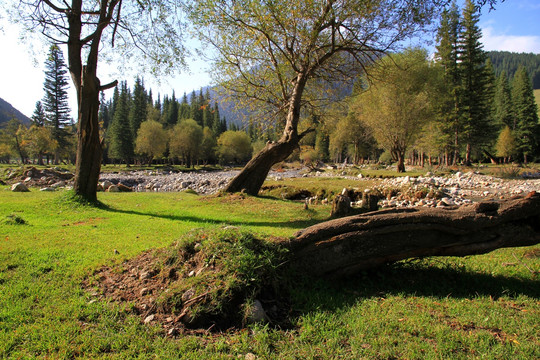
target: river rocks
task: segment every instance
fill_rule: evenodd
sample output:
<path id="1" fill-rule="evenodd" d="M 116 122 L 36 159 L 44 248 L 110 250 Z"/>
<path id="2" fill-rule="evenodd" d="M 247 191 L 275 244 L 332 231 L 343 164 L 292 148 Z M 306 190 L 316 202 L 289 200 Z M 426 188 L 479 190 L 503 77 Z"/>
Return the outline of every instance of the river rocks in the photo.
<path id="1" fill-rule="evenodd" d="M 16 192 L 28 192 L 30 191 L 27 186 L 23 183 L 22 182 L 18 182 L 18 183 L 13 184 L 11 188 L 11 191 Z"/>

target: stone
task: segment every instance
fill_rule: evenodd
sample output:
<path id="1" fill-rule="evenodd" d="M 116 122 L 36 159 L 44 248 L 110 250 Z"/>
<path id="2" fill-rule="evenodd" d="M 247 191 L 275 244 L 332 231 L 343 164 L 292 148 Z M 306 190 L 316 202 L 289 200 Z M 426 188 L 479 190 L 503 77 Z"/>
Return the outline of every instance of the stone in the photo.
<path id="1" fill-rule="evenodd" d="M 120 192 L 120 190 L 117 185 L 112 185 L 108 187 L 106 191 L 109 192 Z"/>
<path id="2" fill-rule="evenodd" d="M 110 187 L 114 185 L 111 181 L 107 180 L 106 180 L 102 182 L 101 185 L 103 187 L 104 191 L 107 191 Z"/>
<path id="3" fill-rule="evenodd" d="M 246 311 L 246 319 L 247 323 L 251 324 L 258 323 L 265 321 L 267 318 L 267 316 L 262 304 L 259 300 L 255 300 L 249 307 Z"/>
<path id="4" fill-rule="evenodd" d="M 23 183 L 19 183 L 12 184 L 11 191 L 16 192 L 28 192 L 30 191 L 27 186 Z"/>
<path id="5" fill-rule="evenodd" d="M 334 198 L 334 200 L 332 205 L 332 209 L 331 216 L 336 217 L 344 216 L 350 213 L 351 209 L 351 200 L 348 196 L 338 195 Z"/>
<path id="6" fill-rule="evenodd" d="M 155 314 L 152 314 L 148 316 L 144 319 L 144 323 L 147 324 L 151 322 L 155 319 Z"/>
<path id="7" fill-rule="evenodd" d="M 45 188 L 40 188 L 40 191 L 51 192 L 51 191 L 55 191 L 56 189 L 52 187 L 43 187 Z"/>
<path id="8" fill-rule="evenodd" d="M 55 189 L 60 187 L 64 187 L 66 185 L 65 181 L 58 181 L 60 182 L 56 182 L 51 185 L 51 187 L 55 188 Z"/>

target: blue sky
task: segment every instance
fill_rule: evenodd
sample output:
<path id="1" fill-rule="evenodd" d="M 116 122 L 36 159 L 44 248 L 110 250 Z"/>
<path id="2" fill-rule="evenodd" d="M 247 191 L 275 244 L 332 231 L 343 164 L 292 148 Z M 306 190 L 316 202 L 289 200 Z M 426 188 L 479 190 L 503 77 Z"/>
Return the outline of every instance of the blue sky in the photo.
<path id="1" fill-rule="evenodd" d="M 43 97 L 43 64 L 46 57 L 47 47 L 38 43 L 26 44 L 19 41 L 17 30 L 11 25 L 7 24 L 5 19 L 0 19 L 0 47 L 3 51 L 0 57 L 0 97 L 7 101 L 26 115 L 31 116 L 35 107 L 35 103 Z M 486 8 L 483 9 L 479 24 L 483 34 L 482 42 L 485 50 L 496 50 L 518 52 L 530 52 L 540 54 L 540 0 L 507 0 L 502 3 L 498 4 L 495 11 L 490 11 Z M 147 88 L 152 88 L 155 97 L 159 91 L 162 94 L 171 94 L 174 88 L 177 96 L 181 96 L 185 92 L 189 93 L 211 83 L 211 79 L 206 71 L 206 65 L 200 61 L 191 61 L 191 74 L 180 74 L 158 85 L 150 78 L 145 79 Z M 128 80 L 128 84 L 132 85 L 135 74 L 118 74 L 111 68 L 106 69 L 102 65 L 100 76 L 103 83 L 116 79 L 123 80 Z M 71 107 L 75 110 L 75 96 L 72 90 L 69 95 Z"/>

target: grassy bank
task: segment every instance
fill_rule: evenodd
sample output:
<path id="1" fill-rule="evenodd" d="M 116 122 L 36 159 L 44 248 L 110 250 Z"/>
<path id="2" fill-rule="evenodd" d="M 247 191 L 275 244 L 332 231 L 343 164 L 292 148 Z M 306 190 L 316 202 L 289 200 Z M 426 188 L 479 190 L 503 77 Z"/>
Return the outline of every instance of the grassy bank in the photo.
<path id="1" fill-rule="evenodd" d="M 488 255 L 463 258 L 447 258 L 405 262 L 361 274 L 346 280 L 333 283 L 298 275 L 291 280 L 291 326 L 284 330 L 261 325 L 220 333 L 167 337 L 159 326 L 143 324 L 130 305 L 96 300 L 80 286 L 84 278 L 104 265 L 118 264 L 148 249 L 166 247 L 193 228 L 213 228 L 232 225 L 267 236 L 290 236 L 296 231 L 329 217 L 329 206 L 316 205 L 307 210 L 299 203 L 273 199 L 244 196 L 204 197 L 183 193 L 99 193 L 104 208 L 81 207 L 63 200 L 62 194 L 33 191 L 29 193 L 13 193 L 0 186 L 0 357 L 5 358 L 209 358 L 243 358 L 250 353 L 261 359 L 345 358 L 511 358 L 532 359 L 540 357 L 540 285 L 536 271 L 540 270 L 539 247 L 500 250 Z M 325 180 L 337 189 L 347 186 L 340 181 Z"/>

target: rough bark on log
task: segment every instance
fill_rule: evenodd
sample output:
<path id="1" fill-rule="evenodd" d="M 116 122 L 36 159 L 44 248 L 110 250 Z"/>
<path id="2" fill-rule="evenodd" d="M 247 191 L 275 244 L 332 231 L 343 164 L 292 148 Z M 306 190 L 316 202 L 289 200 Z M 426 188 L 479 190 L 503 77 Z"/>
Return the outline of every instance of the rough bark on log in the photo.
<path id="1" fill-rule="evenodd" d="M 528 246 L 540 243 L 540 194 L 533 192 L 523 198 L 497 202 L 484 202 L 466 206 L 449 208 L 419 208 L 383 210 L 332 220 L 299 231 L 291 241 L 290 246 L 294 256 L 293 263 L 302 271 L 315 275 L 337 277 L 352 274 L 361 270 L 409 258 L 432 256 L 462 256 L 486 253 L 499 248 L 508 247 Z"/>

